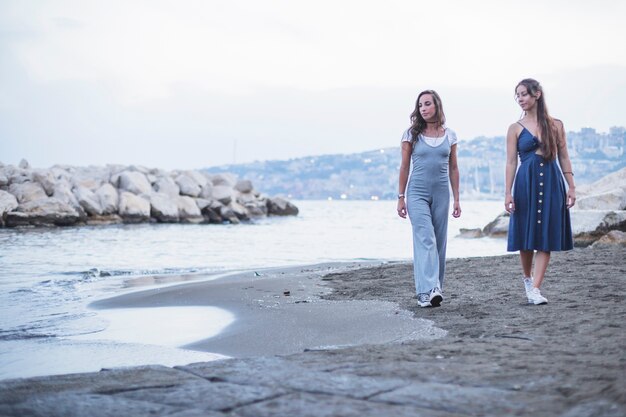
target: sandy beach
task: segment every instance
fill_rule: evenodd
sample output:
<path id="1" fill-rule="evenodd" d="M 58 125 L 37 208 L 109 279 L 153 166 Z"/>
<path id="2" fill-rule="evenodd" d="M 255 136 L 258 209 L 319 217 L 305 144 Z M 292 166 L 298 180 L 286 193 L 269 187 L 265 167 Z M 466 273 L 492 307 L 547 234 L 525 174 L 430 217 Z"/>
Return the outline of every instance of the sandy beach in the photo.
<path id="1" fill-rule="evenodd" d="M 416 304 L 410 263 L 320 265 L 245 273 L 220 280 L 193 283 L 133 293 L 94 303 L 97 309 L 179 306 L 216 306 L 232 312 L 237 319 L 218 335 L 184 346 L 236 358 L 176 367 L 125 368 L 94 373 L 12 380 L 0 382 L 0 415 L 80 415 L 77 410 L 90 410 L 90 415 L 112 415 L 133 409 L 133 415 L 298 416 L 419 416 L 486 415 L 623 416 L 626 411 L 626 361 L 625 308 L 626 248 L 612 247 L 600 249 L 587 248 L 554 254 L 541 292 L 549 299 L 548 305 L 536 306 L 526 304 L 517 255 L 448 260 L 444 304 L 438 308 L 421 309 Z"/>
<path id="2" fill-rule="evenodd" d="M 521 280 L 518 255 L 448 260 L 447 265 L 446 300 L 442 307 L 425 309 L 417 307 L 412 296 L 406 289 L 412 286 L 412 270 L 409 264 L 384 266 L 362 270 L 355 274 L 339 274 L 332 276 L 331 284 L 335 291 L 325 297 L 331 299 L 378 299 L 394 301 L 417 316 L 434 321 L 435 325 L 449 332 L 445 338 L 434 342 L 415 344 L 416 353 L 428 367 L 428 358 L 441 357 L 457 366 L 449 366 L 437 376 L 478 384 L 495 384 L 539 394 L 551 394 L 569 404 L 604 398 L 626 405 L 626 334 L 623 329 L 626 318 L 626 248 L 582 249 L 553 253 L 541 292 L 550 300 L 546 306 L 527 305 Z"/>

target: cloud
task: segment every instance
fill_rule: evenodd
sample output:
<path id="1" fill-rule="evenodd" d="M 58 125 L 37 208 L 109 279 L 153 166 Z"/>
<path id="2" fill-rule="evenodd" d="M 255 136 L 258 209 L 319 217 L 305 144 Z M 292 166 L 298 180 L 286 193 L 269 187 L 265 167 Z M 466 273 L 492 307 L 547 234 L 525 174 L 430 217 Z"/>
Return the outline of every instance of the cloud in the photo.
<path id="1" fill-rule="evenodd" d="M 530 75 L 543 82 L 552 112 L 574 130 L 587 125 L 606 131 L 612 125 L 626 125 L 620 108 L 625 98 L 626 49 L 617 47 L 626 30 L 619 19 L 626 6 L 605 2 L 603 8 L 593 8 L 583 2 L 533 3 L 533 19 L 528 18 L 528 7 L 493 0 L 477 3 L 450 0 L 434 3 L 391 1 L 382 6 L 374 2 L 263 2 L 147 1 L 77 2 L 73 1 L 0 2 L 0 157 L 6 164 L 26 157 L 33 165 L 131 163 L 167 168 L 204 166 L 261 159 L 277 159 L 325 153 L 353 152 L 395 145 L 407 123 L 418 91 L 432 87 L 442 94 L 449 123 L 462 138 L 502 135 L 521 112 L 511 97 L 515 82 Z"/>

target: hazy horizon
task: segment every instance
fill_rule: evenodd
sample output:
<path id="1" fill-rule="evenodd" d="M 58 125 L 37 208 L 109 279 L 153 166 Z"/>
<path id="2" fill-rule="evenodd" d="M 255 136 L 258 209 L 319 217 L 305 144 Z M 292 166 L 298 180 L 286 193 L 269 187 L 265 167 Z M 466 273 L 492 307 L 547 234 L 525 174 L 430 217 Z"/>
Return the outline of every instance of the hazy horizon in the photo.
<path id="1" fill-rule="evenodd" d="M 481 136 L 502 136 L 521 113 L 512 96 L 517 81 L 530 76 L 542 82 L 551 114 L 563 121 L 568 132 L 591 126 L 601 133 L 626 124 L 622 106 L 626 101 L 626 51 L 619 40 L 626 38 L 626 4 L 605 0 L 594 2 L 529 0 L 521 4 L 490 0 L 471 2 L 448 0 L 435 3 L 394 0 L 384 4 L 364 1 L 244 1 L 233 3 L 201 0 L 112 2 L 55 0 L 0 2 L 0 162 L 17 165 L 23 157 L 33 166 L 131 164 L 170 169 L 190 169 L 263 160 L 280 160 L 317 155 L 351 153 L 397 146 L 408 123 L 418 91 L 433 88 L 441 94 L 449 126 L 456 131 L 461 141 Z"/>

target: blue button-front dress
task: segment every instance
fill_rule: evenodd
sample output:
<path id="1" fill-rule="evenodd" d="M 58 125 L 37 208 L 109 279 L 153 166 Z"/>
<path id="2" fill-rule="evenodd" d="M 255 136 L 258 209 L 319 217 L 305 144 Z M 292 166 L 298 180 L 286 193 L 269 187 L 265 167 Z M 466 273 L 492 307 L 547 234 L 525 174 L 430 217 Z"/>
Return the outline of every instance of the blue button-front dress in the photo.
<path id="1" fill-rule="evenodd" d="M 548 161 L 536 153 L 540 145 L 539 140 L 524 127 L 518 138 L 517 147 L 519 157 L 521 162 L 515 178 L 513 189 L 513 195 L 515 210 L 510 217 L 507 251 L 525 250 L 554 251 L 572 250 L 573 242 L 569 209 L 566 208 L 567 197 L 565 183 L 560 169 L 556 160 Z"/>

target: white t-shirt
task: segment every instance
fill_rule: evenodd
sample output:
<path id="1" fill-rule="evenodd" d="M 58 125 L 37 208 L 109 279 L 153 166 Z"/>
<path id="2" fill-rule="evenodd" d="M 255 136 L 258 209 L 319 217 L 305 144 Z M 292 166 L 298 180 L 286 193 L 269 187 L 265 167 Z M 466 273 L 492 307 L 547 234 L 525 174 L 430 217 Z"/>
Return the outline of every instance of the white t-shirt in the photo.
<path id="1" fill-rule="evenodd" d="M 440 137 L 435 138 L 426 136 L 422 134 L 420 134 L 419 140 L 423 140 L 427 144 L 432 147 L 436 147 L 440 145 L 445 139 L 447 135 L 451 147 L 457 143 L 457 136 L 455 132 L 451 129 L 446 127 L 444 134 Z M 411 142 L 412 136 L 408 128 L 403 134 L 401 142 Z"/>

